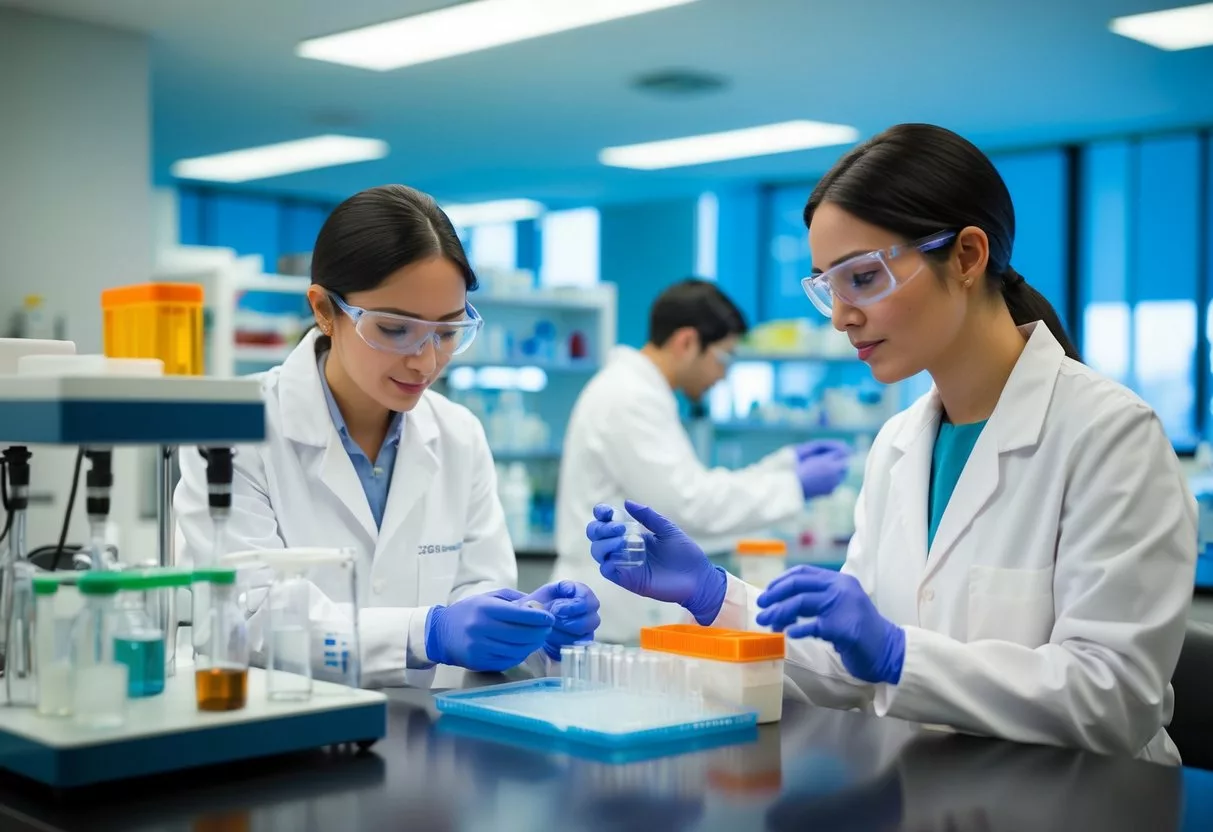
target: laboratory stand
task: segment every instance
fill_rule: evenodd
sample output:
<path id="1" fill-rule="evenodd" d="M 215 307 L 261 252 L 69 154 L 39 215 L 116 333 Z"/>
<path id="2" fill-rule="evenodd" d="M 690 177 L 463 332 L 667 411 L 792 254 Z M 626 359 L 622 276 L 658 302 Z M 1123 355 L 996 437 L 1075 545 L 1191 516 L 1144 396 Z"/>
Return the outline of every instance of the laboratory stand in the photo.
<path id="1" fill-rule="evenodd" d="M 248 671 L 247 704 L 241 709 L 212 713 L 197 709 L 194 674 L 179 674 L 169 678 L 161 695 L 128 701 L 124 724 L 112 727 L 82 728 L 75 720 L 43 717 L 31 708 L 0 707 L 0 768 L 55 788 L 66 789 L 260 757 L 266 757 L 345 743 L 372 745 L 386 733 L 386 711 L 383 694 L 316 681 L 312 697 L 305 701 L 271 701 L 267 696 L 265 672 L 254 667 Z"/>
<path id="2" fill-rule="evenodd" d="M 111 457 L 116 446 L 154 445 L 169 460 L 178 446 L 207 457 L 208 503 L 218 530 L 231 508 L 234 446 L 265 439 L 265 414 L 258 380 L 163 375 L 165 362 L 155 359 L 75 356 L 74 345 L 0 339 L 0 476 L 5 476 L 3 591 L 0 600 L 4 670 L 4 704 L 0 709 L 0 769 L 61 789 L 345 743 L 369 746 L 385 734 L 385 696 L 347 684 L 316 681 L 310 696 L 289 702 L 271 701 L 264 671 L 250 668 L 245 616 L 236 603 L 235 571 L 199 563 L 190 571 L 172 568 L 171 480 L 166 469 L 158 484 L 160 538 L 157 552 L 120 552 L 116 560 L 104 534 L 114 488 L 134 487 L 116 479 Z M 73 557 L 63 557 L 62 535 L 49 562 L 32 562 L 26 532 L 32 460 L 44 445 L 77 446 L 77 480 L 84 461 L 89 465 L 81 495 L 91 528 L 89 545 Z M 176 659 L 177 595 L 191 592 L 194 617 L 204 623 L 207 640 L 195 640 L 192 673 Z M 165 312 L 155 307 L 124 312 Z"/>

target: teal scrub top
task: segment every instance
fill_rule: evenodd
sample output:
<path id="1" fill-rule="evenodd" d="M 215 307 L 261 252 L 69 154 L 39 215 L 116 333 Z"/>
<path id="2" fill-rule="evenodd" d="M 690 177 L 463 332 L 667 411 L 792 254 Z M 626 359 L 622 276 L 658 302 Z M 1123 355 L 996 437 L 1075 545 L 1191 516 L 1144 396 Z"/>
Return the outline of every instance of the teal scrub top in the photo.
<path id="1" fill-rule="evenodd" d="M 933 450 L 929 500 L 928 550 L 932 544 L 942 516 L 969 457 L 987 421 L 959 425 L 942 420 Z"/>

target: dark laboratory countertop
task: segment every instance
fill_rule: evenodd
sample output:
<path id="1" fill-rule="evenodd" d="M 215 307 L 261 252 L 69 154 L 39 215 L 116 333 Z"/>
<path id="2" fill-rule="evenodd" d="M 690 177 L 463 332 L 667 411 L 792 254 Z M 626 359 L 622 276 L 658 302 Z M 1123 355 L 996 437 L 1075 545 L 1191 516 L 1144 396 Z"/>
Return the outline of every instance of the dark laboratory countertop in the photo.
<path id="1" fill-rule="evenodd" d="M 641 762 L 607 762 L 570 755 L 538 738 L 529 748 L 480 735 L 473 724 L 438 718 L 428 691 L 391 691 L 388 736 L 369 753 L 317 752 L 153 779 L 57 798 L 16 779 L 0 780 L 0 829 L 72 832 L 189 832 L 419 830 L 545 830 L 609 832 L 628 830 L 836 830 L 942 832 L 1178 830 L 1183 797 L 1180 770 L 1075 751 L 951 735 L 857 713 L 818 709 L 788 695 L 781 723 L 761 727 L 750 742 Z M 501 681 L 503 677 L 474 677 L 465 686 Z"/>

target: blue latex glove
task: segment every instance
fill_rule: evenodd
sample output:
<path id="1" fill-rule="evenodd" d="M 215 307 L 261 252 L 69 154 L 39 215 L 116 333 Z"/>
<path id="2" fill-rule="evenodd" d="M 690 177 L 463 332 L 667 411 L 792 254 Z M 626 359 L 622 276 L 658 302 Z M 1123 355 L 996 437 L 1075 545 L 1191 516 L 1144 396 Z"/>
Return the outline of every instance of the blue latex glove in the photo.
<path id="1" fill-rule="evenodd" d="M 757 605 L 764 610 L 757 617 L 757 623 L 778 632 L 786 631 L 790 638 L 814 637 L 830 642 L 838 652 L 846 669 L 855 677 L 866 682 L 895 684 L 900 680 L 905 652 L 905 631 L 881 616 L 857 579 L 852 576 L 808 565 L 802 565 L 790 569 L 774 581 L 757 599 Z M 814 619 L 796 623 L 799 618 Z"/>
<path id="2" fill-rule="evenodd" d="M 458 666 L 477 671 L 503 671 L 519 665 L 544 645 L 551 632 L 555 619 L 547 610 L 531 608 L 520 602 L 523 595 L 515 590 L 501 590 L 469 597 L 448 606 L 434 606 L 427 617 L 425 647 L 429 658 L 436 663 Z"/>
<path id="3" fill-rule="evenodd" d="M 600 603 L 595 594 L 585 584 L 566 580 L 547 584 L 524 598 L 539 604 L 553 615 L 555 622 L 543 646 L 546 654 L 553 660 L 560 660 L 560 647 L 583 641 L 591 641 L 600 623 L 599 609 Z"/>
<path id="4" fill-rule="evenodd" d="M 827 441 L 805 443 L 796 447 L 797 459 L 797 474 L 800 480 L 805 500 L 829 494 L 843 482 L 847 476 L 851 454 L 850 449 L 843 443 Z"/>
<path id="5" fill-rule="evenodd" d="M 649 532 L 643 535 L 646 550 L 644 563 L 638 566 L 618 567 L 611 558 L 624 548 L 624 524 L 613 521 L 613 508 L 602 503 L 594 508 L 595 520 L 588 524 L 586 534 L 591 543 L 591 554 L 600 565 L 600 572 L 606 579 L 638 595 L 683 606 L 703 625 L 708 625 L 717 617 L 725 596 L 727 580 L 724 570 L 711 564 L 702 550 L 674 524 L 650 508 L 627 500 L 624 509 Z"/>

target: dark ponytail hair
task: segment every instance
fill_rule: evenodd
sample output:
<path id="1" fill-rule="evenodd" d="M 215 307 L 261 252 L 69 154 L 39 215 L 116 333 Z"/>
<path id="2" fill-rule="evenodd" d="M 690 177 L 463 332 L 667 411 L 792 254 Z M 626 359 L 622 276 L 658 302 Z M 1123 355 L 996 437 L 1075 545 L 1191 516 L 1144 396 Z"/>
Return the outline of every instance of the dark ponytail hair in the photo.
<path id="1" fill-rule="evenodd" d="M 818 206 L 829 201 L 862 221 L 913 240 L 946 230 L 958 230 L 972 225 L 985 231 L 989 241 L 988 275 L 991 291 L 1000 291 L 1015 324 L 1020 325 L 1042 320 L 1072 360 L 1080 360 L 1078 350 L 1068 336 L 1056 310 L 1010 266 L 1015 230 L 1014 210 L 1009 191 L 992 162 L 977 147 L 955 133 L 937 126 L 922 124 L 903 124 L 891 127 L 848 152 L 816 185 L 803 212 L 807 228 Z M 951 244 L 928 252 L 927 256 L 943 260 L 950 254 Z"/>
<path id="2" fill-rule="evenodd" d="M 452 223 L 432 197 L 420 191 L 401 185 L 386 185 L 362 191 L 347 199 L 335 208 L 321 228 L 314 247 L 311 266 L 311 282 L 343 298 L 350 293 L 374 289 L 393 273 L 409 265 L 435 257 L 445 258 L 459 270 L 469 291 L 475 290 L 479 284 Z M 331 348 L 330 337 L 322 335 L 316 341 L 317 355 Z"/>

